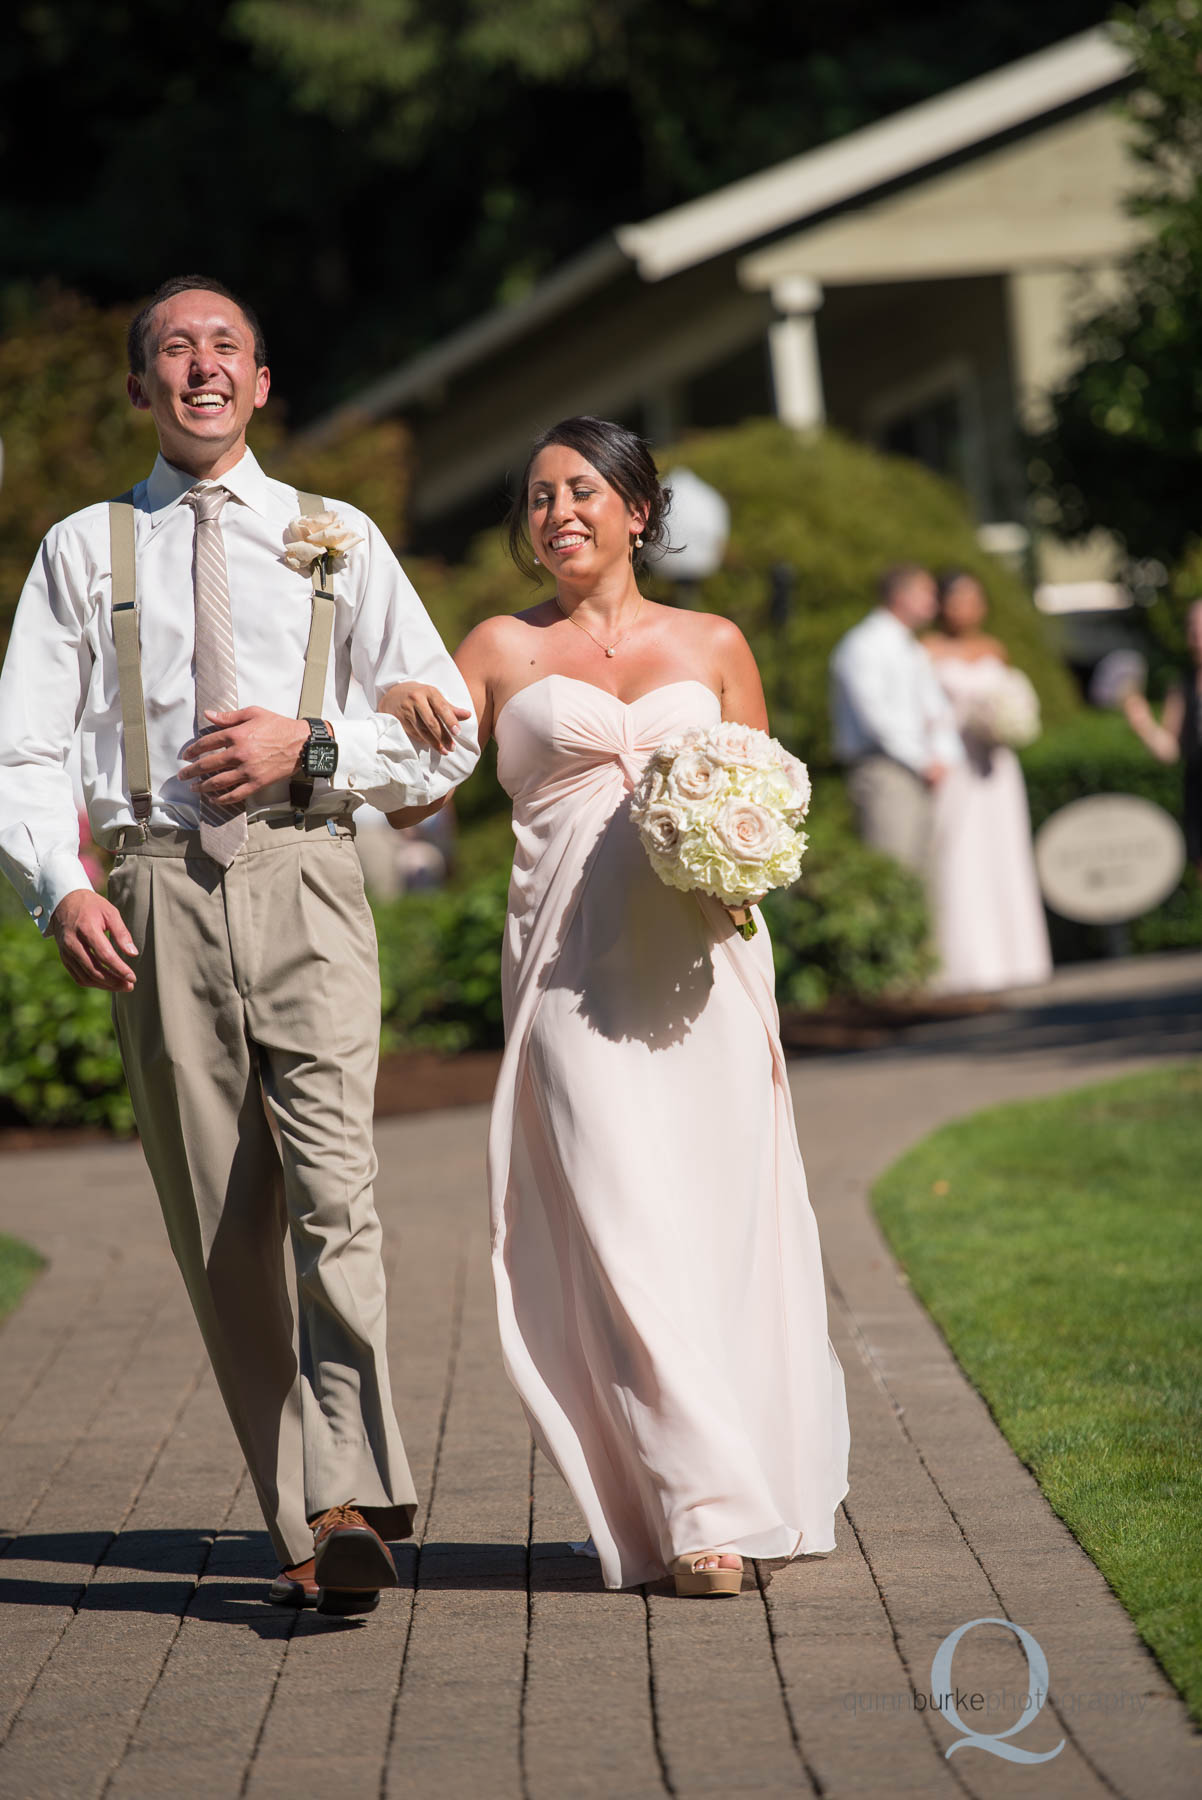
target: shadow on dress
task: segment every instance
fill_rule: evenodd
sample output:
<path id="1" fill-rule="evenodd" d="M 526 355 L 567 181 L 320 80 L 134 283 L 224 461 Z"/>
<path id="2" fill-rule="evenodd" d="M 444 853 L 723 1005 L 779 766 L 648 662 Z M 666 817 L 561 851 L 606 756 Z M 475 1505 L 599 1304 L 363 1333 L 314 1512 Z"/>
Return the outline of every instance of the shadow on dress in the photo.
<path id="1" fill-rule="evenodd" d="M 653 873 L 630 817 L 630 795 L 609 818 L 585 860 L 564 912 L 552 955 L 539 979 L 544 992 L 565 991 L 576 995 L 576 1011 L 586 1024 L 609 1042 L 641 1042 L 654 1051 L 686 1042 L 692 1025 L 705 1008 L 714 982 L 711 932 L 697 897 L 666 887 Z M 604 875 L 597 869 L 602 855 Z"/>

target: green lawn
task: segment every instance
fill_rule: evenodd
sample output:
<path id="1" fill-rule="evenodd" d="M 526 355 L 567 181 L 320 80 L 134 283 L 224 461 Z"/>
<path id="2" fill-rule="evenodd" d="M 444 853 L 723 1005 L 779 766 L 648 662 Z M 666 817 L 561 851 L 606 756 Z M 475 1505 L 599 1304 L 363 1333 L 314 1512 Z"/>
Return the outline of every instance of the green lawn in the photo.
<path id="1" fill-rule="evenodd" d="M 992 1109 L 935 1133 L 894 1165 L 873 1190 L 879 1219 L 909 1278 L 1013 1447 L 1035 1475 L 1046 1496 L 1106 1577 L 1201 1723 L 1202 1707 L 1202 1064 L 1124 1079 L 1053 1099 Z"/>
<path id="2" fill-rule="evenodd" d="M 24 1244 L 0 1234 L 0 1320 L 17 1304 L 30 1281 L 43 1265 L 43 1259 L 34 1251 Z"/>

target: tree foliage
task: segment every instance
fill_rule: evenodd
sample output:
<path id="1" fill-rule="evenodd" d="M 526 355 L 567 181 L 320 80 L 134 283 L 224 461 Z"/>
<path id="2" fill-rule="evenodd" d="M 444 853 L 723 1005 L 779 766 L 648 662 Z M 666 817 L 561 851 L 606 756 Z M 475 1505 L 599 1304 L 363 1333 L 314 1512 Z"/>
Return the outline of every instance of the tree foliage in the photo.
<path id="1" fill-rule="evenodd" d="M 314 415 L 353 385 L 491 306 L 516 297 L 550 267 L 624 220 L 637 219 L 848 131 L 1101 20 L 1107 0 L 918 0 L 903 10 L 886 0 L 846 0 L 839 7 L 786 7 L 770 0 L 488 0 L 215 0 L 199 14 L 183 14 L 174 0 L 23 0 L 8 23 L 0 69 L 0 153 L 9 167 L 0 195 L 0 282 L 38 281 L 48 272 L 100 303 L 123 301 L 180 268 L 208 267 L 257 301 L 269 329 L 275 377 L 297 420 Z"/>
<path id="2" fill-rule="evenodd" d="M 0 490 L 0 639 L 6 637 L 9 618 L 41 538 L 56 520 L 92 502 L 119 494 L 148 473 L 157 449 L 152 421 L 131 407 L 125 392 L 125 335 L 132 307 L 99 308 L 68 292 L 47 288 L 35 294 L 11 295 L 0 333 L 0 420 L 5 452 L 4 480 Z M 314 454 L 287 436 L 279 410 L 270 402 L 253 427 L 252 444 L 268 471 L 279 479 L 361 505 L 394 540 L 400 536 L 409 470 L 408 439 L 404 427 L 392 422 L 351 431 Z"/>
<path id="3" fill-rule="evenodd" d="M 1079 366 L 1054 401 L 1052 427 L 1039 445 L 1033 471 L 1052 499 L 1057 525 L 1069 536 L 1104 527 L 1120 536 L 1131 558 L 1172 568 L 1199 527 L 1198 491 L 1202 470 L 1202 9 L 1197 0 L 1147 0 L 1141 7 L 1121 9 L 1116 28 L 1134 56 L 1140 79 L 1127 104 L 1134 162 L 1131 209 L 1149 223 L 1150 237 L 1125 260 L 1118 293 L 1082 321 L 1074 334 Z"/>

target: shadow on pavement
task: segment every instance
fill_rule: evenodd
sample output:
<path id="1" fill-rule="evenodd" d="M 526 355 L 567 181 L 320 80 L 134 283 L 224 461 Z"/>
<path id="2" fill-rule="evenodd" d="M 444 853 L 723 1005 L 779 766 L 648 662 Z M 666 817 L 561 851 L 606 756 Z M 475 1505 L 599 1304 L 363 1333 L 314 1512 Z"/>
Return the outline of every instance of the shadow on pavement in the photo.
<path id="1" fill-rule="evenodd" d="M 1054 1053 L 1083 1065 L 1126 1057 L 1202 1056 L 1202 987 L 1182 992 L 1162 992 L 1144 996 L 1061 999 L 953 1022 L 913 1027 L 879 1055 L 915 1057 L 950 1054 L 1002 1058 Z"/>

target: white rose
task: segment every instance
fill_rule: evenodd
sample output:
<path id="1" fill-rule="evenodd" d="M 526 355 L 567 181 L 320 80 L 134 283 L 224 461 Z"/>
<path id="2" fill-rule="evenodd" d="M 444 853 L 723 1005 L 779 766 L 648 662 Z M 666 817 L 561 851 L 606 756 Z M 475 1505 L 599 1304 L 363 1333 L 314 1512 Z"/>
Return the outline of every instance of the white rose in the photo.
<path id="1" fill-rule="evenodd" d="M 667 787 L 674 800 L 695 803 L 716 798 L 725 788 L 725 776 L 719 764 L 704 751 L 688 749 L 677 756 L 668 774 Z"/>
<path id="2" fill-rule="evenodd" d="M 723 760 L 740 766 L 753 767 L 765 766 L 769 761 L 771 740 L 760 730 L 735 722 L 723 722 L 709 733 L 709 743 L 717 755 Z"/>
<path id="3" fill-rule="evenodd" d="M 713 830 L 716 839 L 735 862 L 758 865 L 768 861 L 780 846 L 782 834 L 780 822 L 771 812 L 752 801 L 734 799 L 727 802 L 714 821 Z"/>
<path id="4" fill-rule="evenodd" d="M 640 831 L 647 846 L 659 855 L 668 855 L 675 851 L 685 827 L 685 821 L 679 810 L 669 805 L 653 804 L 646 809 L 640 821 Z"/>
<path id="5" fill-rule="evenodd" d="M 318 557 L 329 556 L 332 565 L 338 564 L 354 546 L 362 542 L 362 536 L 350 529 L 338 515 L 328 509 L 318 513 L 299 517 L 291 522 L 284 535 L 284 561 L 290 567 L 300 572 L 307 572 Z"/>
<path id="6" fill-rule="evenodd" d="M 788 783 L 791 797 L 790 810 L 802 817 L 808 812 L 812 791 L 810 778 L 805 764 L 778 746 L 777 766 Z"/>

